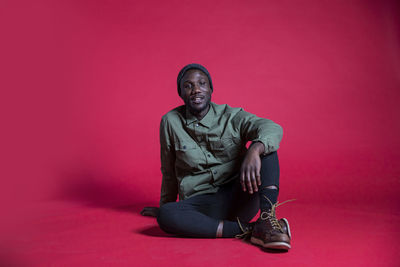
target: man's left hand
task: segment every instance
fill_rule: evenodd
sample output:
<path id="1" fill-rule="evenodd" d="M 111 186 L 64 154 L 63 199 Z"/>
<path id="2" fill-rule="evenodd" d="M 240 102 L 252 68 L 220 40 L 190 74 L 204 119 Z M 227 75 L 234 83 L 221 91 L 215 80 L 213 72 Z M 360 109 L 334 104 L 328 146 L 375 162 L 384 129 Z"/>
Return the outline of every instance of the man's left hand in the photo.
<path id="1" fill-rule="evenodd" d="M 251 194 L 258 191 L 258 188 L 261 184 L 261 178 L 260 174 L 261 166 L 261 160 L 260 156 L 265 150 L 264 144 L 260 142 L 256 142 L 250 146 L 242 163 L 240 171 L 240 181 L 242 188 L 245 193 L 247 191 Z"/>
<path id="2" fill-rule="evenodd" d="M 139 213 L 143 216 L 146 216 L 157 217 L 159 212 L 159 208 L 157 207 L 144 207 L 142 211 Z"/>

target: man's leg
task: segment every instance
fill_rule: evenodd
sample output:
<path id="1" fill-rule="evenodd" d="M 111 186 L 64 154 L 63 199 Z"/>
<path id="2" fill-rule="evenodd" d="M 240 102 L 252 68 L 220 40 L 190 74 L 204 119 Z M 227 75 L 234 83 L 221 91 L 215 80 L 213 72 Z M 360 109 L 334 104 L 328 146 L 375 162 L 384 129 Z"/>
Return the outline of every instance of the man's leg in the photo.
<path id="1" fill-rule="evenodd" d="M 277 202 L 279 187 L 279 178 L 280 174 L 279 163 L 277 152 L 273 152 L 261 158 L 261 169 L 260 173 L 261 177 L 261 184 L 258 191 L 252 194 L 243 191 L 240 185 L 239 181 L 237 181 L 233 193 L 233 201 L 230 212 L 230 218 L 234 220 L 237 216 L 242 221 L 248 222 L 256 215 L 259 209 L 263 210 L 267 210 L 271 208 L 271 206 L 266 197 L 274 204 Z"/>
<path id="2" fill-rule="evenodd" d="M 279 191 L 279 178 L 280 174 L 279 163 L 277 152 L 274 152 L 269 154 L 262 157 L 261 160 L 262 163 L 260 172 L 261 176 L 261 185 L 259 189 L 260 204 L 260 208 L 261 212 L 266 211 L 271 209 L 271 204 L 275 204 L 277 202 Z"/>
<path id="3" fill-rule="evenodd" d="M 277 153 L 275 152 L 262 157 L 261 178 L 261 185 L 259 189 L 260 212 L 260 216 L 256 222 L 252 233 L 251 242 L 255 244 L 260 245 L 266 248 L 287 250 L 290 249 L 290 230 L 288 222 L 285 218 L 277 220 L 275 212 L 275 208 L 277 207 L 277 201 L 279 190 L 279 166 Z"/>
<path id="4" fill-rule="evenodd" d="M 180 236 L 191 237 L 216 238 L 216 230 L 218 226 L 219 221 L 204 214 L 200 212 L 190 203 L 186 201 L 180 201 L 178 202 L 173 202 L 164 204 L 160 209 L 157 219 L 157 221 L 161 229 L 168 233 L 174 234 Z"/>
<path id="5" fill-rule="evenodd" d="M 228 221 L 224 221 L 228 216 L 229 207 L 231 203 L 233 182 L 221 187 L 217 193 L 213 194 L 207 194 L 195 196 L 185 200 L 177 202 L 166 203 L 161 208 L 157 220 L 160 227 L 162 229 L 166 232 L 181 236 L 192 237 L 214 238 L 217 237 L 231 237 L 241 232 L 239 225 L 235 222 Z"/>
<path id="6" fill-rule="evenodd" d="M 249 227 L 249 222 L 257 213 L 261 208 L 261 211 L 270 209 L 271 205 L 265 197 L 267 197 L 274 204 L 277 200 L 279 189 L 279 177 L 280 173 L 279 168 L 279 161 L 276 151 L 261 158 L 261 169 L 260 173 L 261 177 L 261 184 L 258 191 L 252 194 L 243 191 L 238 179 L 232 193 L 232 204 L 228 216 L 229 220 L 235 220 L 239 219 L 243 226 Z"/>
<path id="7" fill-rule="evenodd" d="M 275 152 L 261 158 L 261 176 L 262 184 L 258 194 L 251 194 L 242 191 L 239 180 L 233 181 L 231 183 L 221 186 L 220 190 L 215 194 L 206 194 L 193 197 L 183 201 L 165 204 L 160 210 L 160 214 L 158 220 L 160 227 L 167 232 L 179 235 L 191 237 L 234 237 L 239 234 L 243 233 L 242 228 L 250 228 L 249 221 L 256 215 L 260 208 L 269 209 L 271 206 L 265 198 L 260 196 L 264 195 L 275 203 L 278 195 L 279 179 L 279 163 L 276 151 Z M 238 218 L 241 223 L 242 229 L 238 222 Z"/>
<path id="8" fill-rule="evenodd" d="M 230 183 L 221 187 L 219 191 L 215 194 L 206 194 L 193 197 L 183 201 L 164 204 L 160 209 L 159 215 L 157 219 L 160 226 L 164 231 L 178 235 L 190 237 L 204 237 L 208 238 L 219 237 L 217 232 L 222 233 L 222 237 L 233 237 L 243 232 L 237 221 L 239 219 L 244 229 L 250 226 L 248 222 L 255 216 L 261 207 L 266 210 L 270 209 L 271 205 L 263 196 L 266 196 L 274 205 L 278 196 L 279 180 L 279 163 L 276 151 L 275 152 L 262 157 L 261 177 L 262 183 L 258 194 L 251 194 L 242 191 L 239 180 Z"/>

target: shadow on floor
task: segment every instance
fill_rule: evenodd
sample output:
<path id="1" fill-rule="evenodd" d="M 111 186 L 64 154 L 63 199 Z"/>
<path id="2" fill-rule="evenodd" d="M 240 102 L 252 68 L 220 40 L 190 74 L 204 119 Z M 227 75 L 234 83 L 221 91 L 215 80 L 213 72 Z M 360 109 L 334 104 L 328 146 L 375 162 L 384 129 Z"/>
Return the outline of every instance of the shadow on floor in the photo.
<path id="1" fill-rule="evenodd" d="M 258 247 L 261 251 L 272 254 L 279 254 L 286 253 L 289 251 L 283 250 L 277 250 L 265 248 L 261 247 L 262 246 L 255 245 L 249 241 L 251 240 L 249 239 L 239 239 L 241 240 L 236 239 L 236 240 L 233 241 L 243 241 L 241 242 L 245 243 L 250 246 L 254 246 Z"/>
<path id="2" fill-rule="evenodd" d="M 53 198 L 74 202 L 91 207 L 95 207 L 111 209 L 116 211 L 132 213 L 140 213 L 140 212 L 144 206 L 149 206 L 156 204 L 148 204 L 152 201 L 147 201 L 144 193 L 132 186 L 132 184 L 127 185 L 126 183 L 120 182 L 127 179 L 118 179 L 117 177 L 107 176 L 103 174 L 97 174 L 93 172 L 85 171 L 81 171 L 63 175 L 62 183 L 57 193 Z M 130 177 L 129 180 L 134 180 L 134 177 Z"/>
<path id="3" fill-rule="evenodd" d="M 149 226 L 151 227 L 140 228 L 142 229 L 133 230 L 132 232 L 148 236 L 155 237 L 168 237 L 175 238 L 177 237 L 170 234 L 168 234 L 163 231 L 157 226 Z"/>

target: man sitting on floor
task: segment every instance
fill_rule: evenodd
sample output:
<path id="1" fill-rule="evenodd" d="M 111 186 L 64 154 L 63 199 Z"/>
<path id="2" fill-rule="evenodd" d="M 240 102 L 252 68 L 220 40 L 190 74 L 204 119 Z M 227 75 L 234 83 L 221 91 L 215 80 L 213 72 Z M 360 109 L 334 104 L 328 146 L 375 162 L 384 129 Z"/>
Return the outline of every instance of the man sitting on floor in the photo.
<path id="1" fill-rule="evenodd" d="M 206 68 L 198 64 L 188 64 L 178 73 L 177 84 L 178 93 L 185 104 L 172 110 L 162 117 L 160 128 L 161 162 L 162 179 L 160 208 L 150 207 L 143 208 L 142 215 L 156 216 L 160 228 L 166 232 L 181 236 L 213 238 L 218 237 L 251 237 L 251 243 L 267 248 L 286 250 L 290 249 L 290 229 L 287 219 L 277 220 L 275 213 L 279 188 L 279 165 L 277 153 L 282 136 L 282 127 L 270 120 L 258 117 L 239 108 L 233 108 L 227 105 L 218 105 L 210 101 L 213 87 L 210 75 Z M 260 209 L 260 216 L 255 223 L 248 223 L 257 213 Z M 248 150 L 245 144 L 252 142 Z M 176 201 L 179 194 L 179 202 Z"/>

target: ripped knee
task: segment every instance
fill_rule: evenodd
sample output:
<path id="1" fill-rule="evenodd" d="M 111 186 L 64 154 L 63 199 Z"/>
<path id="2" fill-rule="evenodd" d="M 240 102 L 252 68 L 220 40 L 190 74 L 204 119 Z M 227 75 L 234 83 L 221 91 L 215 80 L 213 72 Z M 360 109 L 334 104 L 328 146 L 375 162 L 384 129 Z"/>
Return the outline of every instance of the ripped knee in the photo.
<path id="1" fill-rule="evenodd" d="M 275 185 L 269 185 L 271 186 L 266 186 L 263 188 L 270 189 L 279 190 L 279 188 Z"/>

